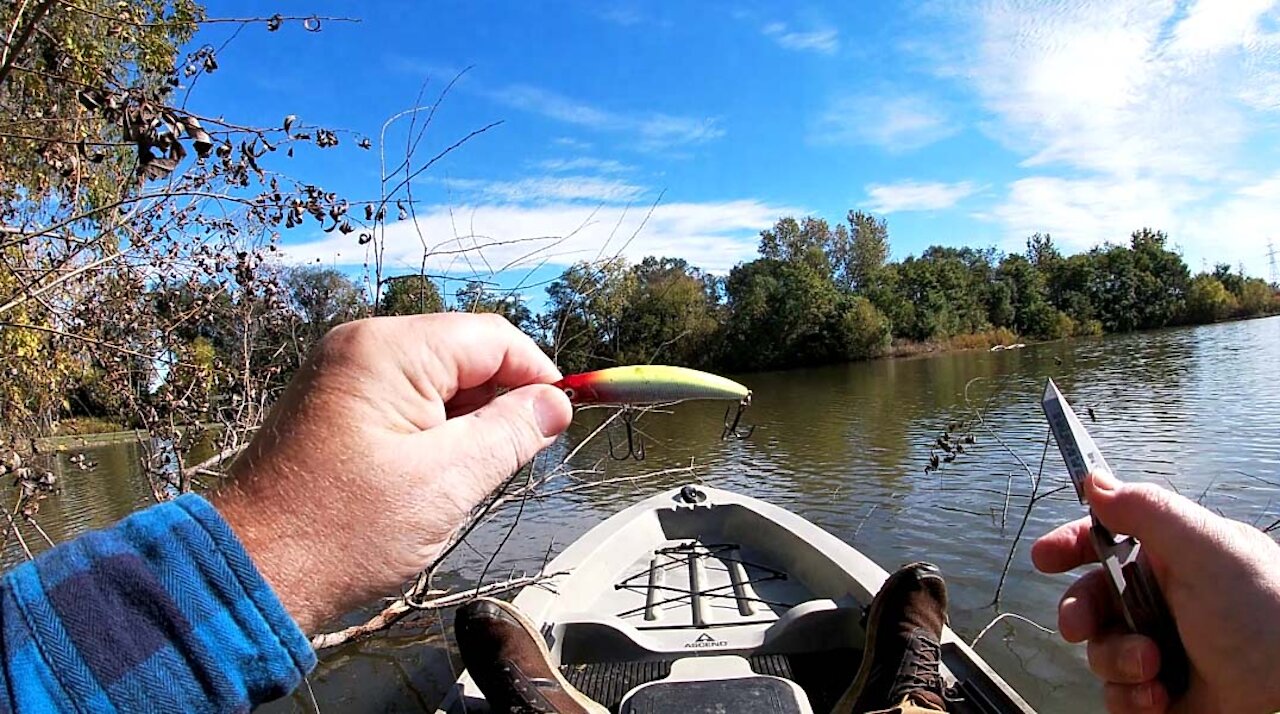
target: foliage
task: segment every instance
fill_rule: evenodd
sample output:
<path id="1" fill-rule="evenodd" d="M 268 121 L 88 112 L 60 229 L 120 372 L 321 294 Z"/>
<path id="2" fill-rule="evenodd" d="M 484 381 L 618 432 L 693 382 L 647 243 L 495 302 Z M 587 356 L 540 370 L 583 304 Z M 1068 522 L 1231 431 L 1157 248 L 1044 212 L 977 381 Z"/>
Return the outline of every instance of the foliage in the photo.
<path id="1" fill-rule="evenodd" d="M 410 274 L 385 279 L 381 303 L 378 312 L 383 315 L 404 315 L 440 312 L 444 310 L 443 299 L 435 283 L 425 276 Z"/>
<path id="2" fill-rule="evenodd" d="M 1213 322 L 1227 318 L 1238 310 L 1239 302 L 1215 276 L 1208 274 L 1201 274 L 1192 280 L 1188 291 L 1186 309 L 1188 318 L 1196 322 Z"/>
<path id="3" fill-rule="evenodd" d="M 663 362 L 731 370 L 771 369 L 862 359 L 886 353 L 905 354 L 936 349 L 986 348 L 1027 339 L 1057 339 L 1264 313 L 1276 309 L 1270 286 L 1261 280 L 1230 274 L 1238 295 L 1209 275 L 1191 280 L 1183 259 L 1169 248 L 1166 233 L 1146 228 L 1133 232 L 1127 245 L 1107 244 L 1081 254 L 1064 256 L 1047 233 L 1029 237 L 1025 254 L 1000 254 L 997 250 L 935 246 L 897 262 L 888 262 L 888 227 L 883 219 L 852 210 L 845 224 L 834 227 L 818 217 L 784 217 L 760 234 L 758 259 L 738 265 L 721 281 L 673 258 L 649 258 L 629 268 L 618 260 L 571 266 L 549 287 L 550 311 L 539 318 L 540 336 L 563 369 L 574 371 L 623 363 Z M 1206 289 L 1213 286 L 1212 308 L 1205 308 Z"/>

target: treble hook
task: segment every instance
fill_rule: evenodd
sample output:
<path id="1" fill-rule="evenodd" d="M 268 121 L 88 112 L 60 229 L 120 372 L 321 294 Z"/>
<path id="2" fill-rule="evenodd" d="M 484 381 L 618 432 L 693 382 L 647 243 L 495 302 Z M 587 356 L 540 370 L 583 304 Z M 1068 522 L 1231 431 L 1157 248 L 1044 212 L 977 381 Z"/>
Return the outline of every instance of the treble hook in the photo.
<path id="1" fill-rule="evenodd" d="M 729 410 L 733 407 L 726 407 L 724 422 L 724 428 L 722 432 L 721 439 L 723 440 L 731 438 L 738 440 L 744 440 L 750 437 L 754 433 L 755 425 L 748 427 L 744 433 L 739 431 L 740 421 L 746 409 L 751 403 L 751 394 L 750 392 L 739 402 L 731 422 L 729 416 Z"/>
<path id="2" fill-rule="evenodd" d="M 630 406 L 626 406 L 622 409 L 620 417 L 625 427 L 627 438 L 625 451 L 619 452 L 612 441 L 611 430 L 606 430 L 606 435 L 608 440 L 610 457 L 616 460 L 621 461 L 631 458 L 637 461 L 645 460 L 645 449 L 642 439 L 636 436 L 633 424 L 634 415 Z"/>

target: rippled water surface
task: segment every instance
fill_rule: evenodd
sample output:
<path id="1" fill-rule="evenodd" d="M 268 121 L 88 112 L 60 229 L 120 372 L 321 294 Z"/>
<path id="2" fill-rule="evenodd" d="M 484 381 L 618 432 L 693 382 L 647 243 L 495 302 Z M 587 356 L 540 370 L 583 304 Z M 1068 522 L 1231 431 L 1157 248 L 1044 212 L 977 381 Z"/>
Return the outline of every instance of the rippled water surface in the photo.
<path id="1" fill-rule="evenodd" d="M 692 478 L 782 504 L 853 544 L 888 569 L 917 558 L 939 563 L 951 585 L 953 628 L 970 640 L 999 612 L 1013 612 L 1053 627 L 1057 600 L 1072 577 L 1036 574 L 1027 554 L 1031 538 L 1082 513 L 1068 489 L 1039 501 L 1032 510 L 997 610 L 990 603 L 1030 491 L 1028 469 L 1039 471 L 1047 430 L 1037 401 L 1045 379 L 1051 375 L 1080 411 L 1091 406 L 1097 421 L 1088 425 L 1120 477 L 1167 484 L 1234 518 L 1264 526 L 1280 518 L 1279 390 L 1274 386 L 1280 362 L 1280 317 L 1262 320 L 1048 344 L 1002 353 L 972 352 L 742 377 L 757 395 L 748 417 L 759 427 L 747 442 L 718 442 L 721 410 L 695 403 L 642 418 L 649 458 L 641 464 L 608 460 L 603 443 L 587 445 L 573 465 L 601 471 L 551 485 L 549 495 L 527 505 L 517 526 L 488 570 L 486 581 L 533 569 L 599 520 L 634 501 Z M 440 628 L 419 626 L 328 652 L 311 680 L 321 711 L 416 711 L 433 709 L 451 675 Z M 1022 623 L 1006 620 L 987 633 L 976 650 L 1043 713 L 1101 709 L 1099 690 L 1087 674 L 1083 651 Z M 55 539 L 108 523 L 146 502 L 150 491 L 130 466 L 136 446 L 117 446 L 90 451 L 99 466 L 86 472 L 63 468 L 63 494 L 43 505 L 41 522 Z M 470 583 L 480 574 L 513 520 L 508 515 L 479 530 L 456 556 L 442 586 Z M 937 473 L 924 474 L 934 439 L 952 423 L 971 420 L 976 408 L 986 423 L 971 425 L 977 443 Z M 550 464 L 583 439 L 603 414 L 584 412 L 566 439 L 543 456 Z M 1050 445 L 1041 493 L 1066 483 L 1060 460 Z M 668 474 L 619 483 L 597 483 L 693 463 L 696 475 Z M 306 694 L 266 707 L 271 711 L 312 710 Z M 21 557 L 10 543 L 5 558 Z"/>

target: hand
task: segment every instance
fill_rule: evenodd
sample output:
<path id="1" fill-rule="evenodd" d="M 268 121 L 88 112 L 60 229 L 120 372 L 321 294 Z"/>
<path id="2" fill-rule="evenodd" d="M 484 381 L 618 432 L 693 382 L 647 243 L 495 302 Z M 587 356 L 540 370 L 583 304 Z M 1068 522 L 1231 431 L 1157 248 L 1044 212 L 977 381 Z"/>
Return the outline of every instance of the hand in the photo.
<path id="1" fill-rule="evenodd" d="M 1112 531 L 1137 536 L 1149 559 L 1176 623 L 1191 662 L 1191 687 L 1174 703 L 1157 680 L 1161 656 L 1153 640 L 1125 632 L 1119 607 L 1102 570 L 1096 567 L 1069 587 L 1059 606 L 1059 630 L 1067 642 L 1088 641 L 1089 667 L 1106 683 L 1104 695 L 1108 709 L 1115 714 L 1135 712 L 1273 712 L 1280 708 L 1280 683 L 1275 675 L 1280 657 L 1280 545 L 1249 525 L 1219 516 L 1181 496 L 1151 484 L 1121 484 L 1112 477 L 1093 474 L 1086 485 L 1088 500 L 1097 518 Z M 1058 528 L 1035 542 L 1031 556 L 1038 570 L 1051 573 L 1063 572 L 1097 560 L 1089 535 L 1090 520 L 1085 518 Z"/>
<path id="2" fill-rule="evenodd" d="M 439 314 L 371 319 L 341 325 L 328 333 L 302 366 L 244 454 L 231 467 L 233 481 L 212 499 L 300 627 L 309 633 L 325 621 L 404 583 L 436 557 L 472 508 L 567 427 L 573 413 L 562 391 L 546 385 L 561 378 L 557 369 L 532 340 L 501 317 L 487 315 Z"/>

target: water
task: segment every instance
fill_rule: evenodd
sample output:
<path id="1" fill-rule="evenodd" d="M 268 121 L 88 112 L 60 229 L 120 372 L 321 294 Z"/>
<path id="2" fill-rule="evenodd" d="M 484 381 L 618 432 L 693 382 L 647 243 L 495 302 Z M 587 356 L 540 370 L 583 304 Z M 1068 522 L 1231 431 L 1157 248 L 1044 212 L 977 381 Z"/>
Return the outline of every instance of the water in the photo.
<path id="1" fill-rule="evenodd" d="M 1077 408 L 1092 407 L 1098 421 L 1088 426 L 1120 477 L 1170 485 L 1231 517 L 1265 526 L 1280 517 L 1280 448 L 1276 446 L 1280 394 L 1273 382 L 1280 359 L 1280 318 L 1262 320 L 1039 345 L 1003 353 L 971 352 L 743 377 L 757 396 L 747 418 L 759 426 L 747 442 L 718 442 L 722 411 L 710 405 L 683 405 L 673 414 L 647 416 L 638 423 L 648 437 L 648 459 L 642 463 L 610 461 L 603 442 L 589 444 L 573 465 L 590 471 L 552 485 L 544 498 L 528 503 L 513 533 L 487 571 L 486 581 L 533 569 L 596 522 L 631 502 L 697 477 L 709 485 L 741 491 L 787 507 L 853 544 L 888 569 L 915 558 L 940 564 L 952 589 L 952 627 L 970 640 L 999 612 L 1014 612 L 1053 628 L 1058 600 L 1071 575 L 1045 576 L 1032 570 L 1027 553 L 1033 537 L 1082 514 L 1068 488 L 1036 503 L 997 609 L 989 605 L 1031 487 L 1019 459 L 1038 472 L 1047 432 L 1038 404 L 1045 377 L 1052 376 Z M 430 711 L 451 678 L 444 629 L 431 618 L 414 626 L 327 652 L 311 681 L 322 711 Z M 1083 650 L 1020 622 L 1005 620 L 991 629 L 976 648 L 1040 712 L 1101 710 L 1100 688 L 1087 673 Z M 63 494 L 43 504 L 40 522 L 55 540 L 111 522 L 147 501 L 150 490 L 130 466 L 136 446 L 115 446 L 86 452 L 99 464 L 88 472 L 62 467 Z M 473 549 L 461 548 L 440 584 L 458 586 L 475 580 L 513 521 L 510 513 L 473 534 Z M 938 473 L 924 474 L 933 440 L 951 423 L 972 419 L 975 407 L 1010 450 L 1003 448 L 980 423 L 970 426 L 978 442 Z M 588 412 L 545 458 L 551 462 L 585 437 L 602 415 Z M 1049 446 L 1041 493 L 1065 484 L 1065 474 L 1053 446 Z M 312 710 L 306 692 L 264 708 L 274 712 Z M 608 481 L 693 463 L 696 475 L 676 473 L 626 482 Z M 11 543 L 3 554 L 8 563 L 21 556 Z M 352 613 L 342 624 L 361 622 L 367 611 Z M 1012 496 L 1004 517 L 1005 492 L 1010 483 Z"/>

